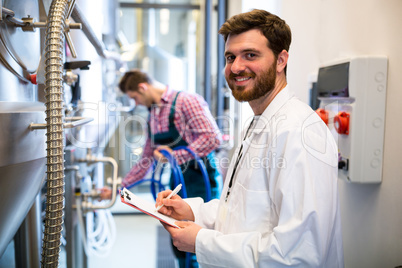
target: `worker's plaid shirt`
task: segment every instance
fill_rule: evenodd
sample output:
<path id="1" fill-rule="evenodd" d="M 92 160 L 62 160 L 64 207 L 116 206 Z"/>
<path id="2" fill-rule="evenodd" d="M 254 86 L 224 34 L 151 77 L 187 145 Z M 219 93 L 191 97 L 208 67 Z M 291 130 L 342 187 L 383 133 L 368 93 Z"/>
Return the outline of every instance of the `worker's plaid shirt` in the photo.
<path id="1" fill-rule="evenodd" d="M 177 130 L 187 143 L 189 148 L 193 151 L 200 157 L 204 157 L 219 146 L 221 139 L 221 134 L 214 119 L 211 114 L 208 105 L 202 97 L 196 94 L 190 94 L 186 92 L 180 92 L 175 104 L 174 123 Z M 168 89 L 162 96 L 161 105 L 153 107 L 150 112 L 150 121 L 148 126 L 153 134 L 167 132 L 169 129 L 169 115 L 171 110 L 171 106 L 178 92 Z M 125 177 L 122 183 L 123 188 L 130 185 L 144 177 L 151 166 L 153 162 L 153 151 L 160 144 L 156 144 L 148 135 L 141 158 Z M 192 159 L 190 153 L 185 150 L 177 150 L 172 153 L 179 165 Z"/>

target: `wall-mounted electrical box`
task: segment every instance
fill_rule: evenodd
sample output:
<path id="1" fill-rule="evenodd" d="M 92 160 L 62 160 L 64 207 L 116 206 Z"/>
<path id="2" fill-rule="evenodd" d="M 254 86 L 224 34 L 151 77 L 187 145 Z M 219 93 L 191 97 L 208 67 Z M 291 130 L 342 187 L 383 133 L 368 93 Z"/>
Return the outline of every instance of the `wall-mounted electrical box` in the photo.
<path id="1" fill-rule="evenodd" d="M 338 143 L 339 157 L 339 177 L 355 183 L 381 183 L 382 177 L 385 121 L 387 76 L 388 61 L 386 56 L 360 56 L 337 61 L 320 67 L 317 80 L 317 94 L 320 101 L 320 108 L 316 111 L 327 124 Z"/>

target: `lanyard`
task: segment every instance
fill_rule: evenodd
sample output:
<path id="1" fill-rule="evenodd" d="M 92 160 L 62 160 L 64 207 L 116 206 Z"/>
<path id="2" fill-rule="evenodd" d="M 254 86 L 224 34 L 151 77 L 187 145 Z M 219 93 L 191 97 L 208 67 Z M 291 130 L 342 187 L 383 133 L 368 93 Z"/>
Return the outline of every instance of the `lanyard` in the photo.
<path id="1" fill-rule="evenodd" d="M 226 203 L 230 194 L 231 189 L 233 182 L 234 176 L 236 172 L 238 165 L 242 157 L 243 153 L 242 151 L 243 147 L 243 143 L 248 136 L 248 134 L 250 129 L 253 125 L 255 119 L 253 117 L 253 119 L 250 124 L 243 139 L 236 161 L 234 165 L 234 166 L 229 183 L 228 188 L 228 190 L 225 199 L 225 201 Z"/>

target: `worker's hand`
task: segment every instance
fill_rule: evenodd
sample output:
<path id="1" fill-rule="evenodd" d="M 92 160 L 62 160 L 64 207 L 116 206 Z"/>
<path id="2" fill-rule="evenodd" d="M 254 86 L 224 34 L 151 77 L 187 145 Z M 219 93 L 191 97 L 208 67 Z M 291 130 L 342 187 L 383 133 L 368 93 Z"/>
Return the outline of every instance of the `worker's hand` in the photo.
<path id="1" fill-rule="evenodd" d="M 166 199 L 166 197 L 173 191 L 169 190 L 166 190 L 159 193 L 158 193 L 155 206 L 158 207 L 158 206 L 163 204 L 164 206 L 157 211 L 178 220 L 187 220 L 194 221 L 194 215 L 191 208 L 179 195 L 175 195 L 171 198 L 170 199 Z"/>
<path id="2" fill-rule="evenodd" d="M 173 240 L 173 244 L 178 250 L 188 252 L 195 253 L 195 247 L 196 239 L 198 232 L 203 228 L 193 222 L 185 221 L 178 221 L 174 223 L 179 226 L 181 229 L 176 228 L 164 223 L 162 223 L 164 227 L 170 234 Z"/>
<path id="3" fill-rule="evenodd" d="M 168 161 L 164 155 L 159 151 L 163 150 L 167 150 L 171 155 L 173 151 L 170 147 L 164 145 L 160 145 L 162 146 L 159 146 L 154 150 L 153 155 L 156 161 L 157 159 L 158 163 L 160 161 L 164 163 L 167 163 Z"/>
<path id="4" fill-rule="evenodd" d="M 100 194 L 100 199 L 102 200 L 106 200 L 111 199 L 112 195 L 112 191 L 111 188 L 104 186 L 106 187 L 101 188 L 100 191 L 101 191 Z"/>

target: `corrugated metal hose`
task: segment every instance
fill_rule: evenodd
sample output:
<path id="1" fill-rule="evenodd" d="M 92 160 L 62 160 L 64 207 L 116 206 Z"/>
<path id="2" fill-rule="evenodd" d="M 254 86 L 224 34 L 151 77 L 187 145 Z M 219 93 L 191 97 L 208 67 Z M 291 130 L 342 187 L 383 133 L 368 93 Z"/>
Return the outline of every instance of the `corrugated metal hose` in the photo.
<path id="1" fill-rule="evenodd" d="M 66 15 L 68 11 L 68 0 L 53 0 L 50 7 L 46 31 L 45 50 L 45 85 L 46 105 L 47 147 L 47 185 L 46 208 L 45 225 L 43 241 L 41 267 L 58 267 L 61 241 L 61 236 L 63 221 L 64 195 L 64 140 L 63 117 L 63 62 L 64 40 L 64 32 Z"/>

